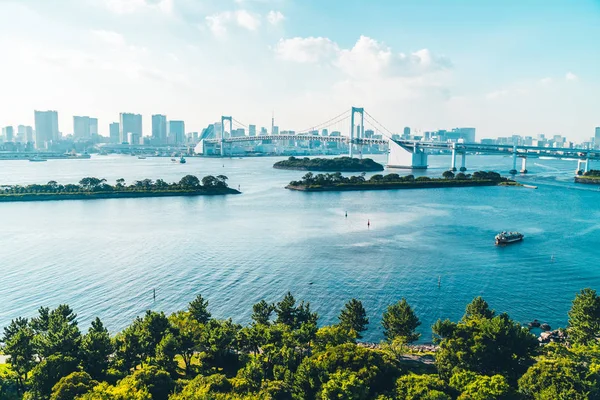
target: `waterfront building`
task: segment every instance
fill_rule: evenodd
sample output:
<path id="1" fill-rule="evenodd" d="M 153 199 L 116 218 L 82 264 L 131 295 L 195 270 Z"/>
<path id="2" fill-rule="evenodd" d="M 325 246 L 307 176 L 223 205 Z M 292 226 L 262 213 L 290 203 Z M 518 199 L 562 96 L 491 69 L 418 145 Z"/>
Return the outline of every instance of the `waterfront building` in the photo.
<path id="1" fill-rule="evenodd" d="M 73 135 L 75 139 L 84 139 L 97 138 L 98 132 L 98 122 L 97 118 L 93 118 L 86 116 L 73 116 Z"/>
<path id="2" fill-rule="evenodd" d="M 328 129 L 324 128 L 326 129 L 322 129 L 321 134 L 323 136 L 328 136 Z"/>
<path id="3" fill-rule="evenodd" d="M 256 136 L 256 125 L 249 125 L 249 136 Z"/>
<path id="4" fill-rule="evenodd" d="M 3 128 L 2 127 L 2 132 L 3 140 L 6 142 L 13 142 L 14 138 L 14 129 L 12 126 L 8 126 Z"/>
<path id="5" fill-rule="evenodd" d="M 60 136 L 58 125 L 58 115 L 57 111 L 50 110 L 48 111 L 40 111 L 34 110 L 35 132 L 35 145 L 36 149 L 45 149 L 54 141 L 58 140 Z"/>
<path id="6" fill-rule="evenodd" d="M 120 141 L 120 133 L 119 122 L 114 122 L 109 124 L 109 142 L 115 144 L 119 143 Z"/>
<path id="7" fill-rule="evenodd" d="M 154 144 L 162 145 L 167 144 L 167 119 L 166 115 L 157 114 L 152 116 L 152 140 Z"/>
<path id="8" fill-rule="evenodd" d="M 185 143 L 185 126 L 184 121 L 168 121 L 168 138 L 169 144 L 180 145 Z"/>
<path id="9" fill-rule="evenodd" d="M 261 127 L 260 134 L 262 136 L 269 134 L 267 133 L 267 129 L 265 127 Z"/>
<path id="10" fill-rule="evenodd" d="M 278 135 L 279 133 L 279 127 L 277 126 L 273 126 L 272 129 L 272 134 L 274 135 Z"/>
<path id="11" fill-rule="evenodd" d="M 410 139 L 411 131 L 410 127 L 404 127 L 402 138 L 406 140 Z"/>
<path id="12" fill-rule="evenodd" d="M 120 113 L 119 129 L 119 139 L 121 143 L 140 144 L 139 140 L 142 136 L 142 117 L 140 114 L 124 113 Z M 130 137 L 138 138 L 138 141 L 133 143 L 129 142 Z M 134 136 L 130 136 L 131 133 Z"/>
<path id="13" fill-rule="evenodd" d="M 596 127 L 595 130 L 594 143 L 596 146 L 600 146 L 600 127 Z"/>

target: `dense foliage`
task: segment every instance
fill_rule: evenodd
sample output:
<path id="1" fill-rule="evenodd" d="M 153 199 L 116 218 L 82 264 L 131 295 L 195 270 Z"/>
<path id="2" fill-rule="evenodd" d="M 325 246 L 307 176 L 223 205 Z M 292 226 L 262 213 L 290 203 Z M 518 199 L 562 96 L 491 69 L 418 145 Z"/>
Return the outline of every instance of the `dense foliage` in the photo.
<path id="1" fill-rule="evenodd" d="M 384 166 L 369 158 L 362 159 L 349 157 L 327 158 L 297 158 L 292 156 L 287 160 L 279 161 L 274 164 L 274 168 L 283 169 L 292 169 L 303 170 L 322 171 L 338 172 L 384 171 Z"/>
<path id="2" fill-rule="evenodd" d="M 342 187 L 347 185 L 382 186 L 412 186 L 416 187 L 439 186 L 456 186 L 467 185 L 479 182 L 484 183 L 499 183 L 509 181 L 496 172 L 475 171 L 472 175 L 467 175 L 463 173 L 454 174 L 450 171 L 446 171 L 442 174 L 442 178 L 432 178 L 425 176 L 415 178 L 414 175 L 401 176 L 395 173 L 391 173 L 386 175 L 376 174 L 367 179 L 363 175 L 346 177 L 339 172 L 314 175 L 310 172 L 304 175 L 300 181 L 294 181 L 290 182 L 289 186 L 324 187 Z"/>
<path id="3" fill-rule="evenodd" d="M 593 178 L 600 178 L 600 170 L 590 170 L 584 173 L 583 172 L 583 176 Z"/>
<path id="4" fill-rule="evenodd" d="M 38 194 L 54 194 L 58 195 L 67 194 L 119 193 L 136 192 L 158 192 L 181 191 L 194 191 L 209 190 L 217 188 L 227 188 L 227 177 L 222 175 L 215 177 L 210 175 L 205 177 L 200 180 L 195 176 L 191 175 L 186 175 L 178 182 L 168 183 L 161 179 L 154 181 L 150 179 L 146 179 L 126 185 L 124 178 L 117 179 L 115 185 L 108 184 L 106 180 L 93 177 L 87 177 L 80 180 L 78 184 L 59 184 L 55 181 L 50 181 L 46 184 L 33 184 L 25 186 L 15 185 L 8 185 L 0 186 L 0 196 L 5 195 L 11 196 L 15 195 Z"/>
<path id="5" fill-rule="evenodd" d="M 42 307 L 35 318 L 16 318 L 6 327 L 2 336 L 2 352 L 10 357 L 8 366 L 0 364 L 0 399 L 83 400 L 306 399 L 596 399 L 600 398 L 600 327 L 599 298 L 594 290 L 586 289 L 576 296 L 569 314 L 568 341 L 541 346 L 528 330 L 510 319 L 507 314 L 498 314 L 481 298 L 473 299 L 460 321 L 439 320 L 433 327 L 437 349 L 433 354 L 419 353 L 406 344 L 418 339 L 419 317 L 404 298 L 389 306 L 382 319 L 386 342 L 367 346 L 356 342 L 357 335 L 366 330 L 369 322 L 361 302 L 353 298 L 342 308 L 337 325 L 317 327 L 318 316 L 305 301 L 297 301 L 290 292 L 277 303 L 258 302 L 252 309 L 252 323 L 246 326 L 211 316 L 208 301 L 199 295 L 187 309 L 168 315 L 150 310 L 112 337 L 99 319 L 94 320 L 86 333 L 80 331 L 75 312 L 65 304 L 52 309 Z"/>

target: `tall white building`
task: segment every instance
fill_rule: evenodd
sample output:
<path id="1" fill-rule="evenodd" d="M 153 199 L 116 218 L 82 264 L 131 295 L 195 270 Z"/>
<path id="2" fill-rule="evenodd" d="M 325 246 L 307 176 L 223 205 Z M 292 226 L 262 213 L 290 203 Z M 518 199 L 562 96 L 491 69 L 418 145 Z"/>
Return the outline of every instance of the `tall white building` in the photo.
<path id="1" fill-rule="evenodd" d="M 57 111 L 40 111 L 34 110 L 35 130 L 35 147 L 38 149 L 46 149 L 51 142 L 59 139 L 58 119 L 58 115 Z"/>
<path id="2" fill-rule="evenodd" d="M 112 143 L 116 144 L 120 142 L 120 133 L 119 122 L 114 122 L 109 124 L 109 139 L 110 143 Z"/>
<path id="3" fill-rule="evenodd" d="M 10 142 L 14 141 L 14 129 L 12 126 L 2 127 L 2 135 L 4 139 L 5 142 Z"/>
<path id="4" fill-rule="evenodd" d="M 120 116 L 119 127 L 120 131 L 119 139 L 121 143 L 140 144 L 142 136 L 142 116 L 139 114 L 125 113 L 121 113 Z M 130 142 L 131 139 L 134 142 Z"/>
<path id="5" fill-rule="evenodd" d="M 167 144 L 167 117 L 164 115 L 157 114 L 152 116 L 152 138 L 154 143 L 162 145 Z"/>
<path id="6" fill-rule="evenodd" d="M 34 141 L 33 136 L 33 128 L 30 126 L 19 125 L 17 128 L 17 139 L 22 142 L 25 143 L 33 142 Z"/>

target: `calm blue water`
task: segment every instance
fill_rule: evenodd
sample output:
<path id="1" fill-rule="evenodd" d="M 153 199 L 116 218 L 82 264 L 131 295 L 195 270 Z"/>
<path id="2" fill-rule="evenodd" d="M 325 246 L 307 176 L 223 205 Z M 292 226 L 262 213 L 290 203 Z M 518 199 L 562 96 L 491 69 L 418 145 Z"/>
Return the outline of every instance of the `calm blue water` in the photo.
<path id="1" fill-rule="evenodd" d="M 17 316 L 34 316 L 38 307 L 68 303 L 77 310 L 83 328 L 97 315 L 115 332 L 149 308 L 169 312 L 182 309 L 199 293 L 208 298 L 213 315 L 248 323 L 252 304 L 262 299 L 277 301 L 289 290 L 299 299 L 309 300 L 320 315 L 320 324 L 334 323 L 343 304 L 353 296 L 363 301 L 371 321 L 365 340 L 381 340 L 380 317 L 386 306 L 405 296 L 420 316 L 424 342 L 430 339 L 430 325 L 438 318 L 460 319 L 467 303 L 480 294 L 496 309 L 524 322 L 537 318 L 554 326 L 565 325 L 572 297 L 583 287 L 600 287 L 600 272 L 597 261 L 600 251 L 600 192 L 596 187 L 571 184 L 575 161 L 538 160 L 527 165 L 531 173 L 521 181 L 540 185 L 538 190 L 500 187 L 332 193 L 302 193 L 283 190 L 283 186 L 304 173 L 271 169 L 277 158 L 221 159 L 189 158 L 187 165 L 174 164 L 167 158 L 139 160 L 128 156 L 98 156 L 88 160 L 57 160 L 40 163 L 21 161 L 0 161 L 0 184 L 43 183 L 53 179 L 62 183 L 75 182 L 85 176 L 132 180 L 150 177 L 174 181 L 185 175 L 227 174 L 232 187 L 242 186 L 243 195 L 222 197 L 133 199 L 0 204 L 0 328 Z M 510 158 L 473 156 L 466 160 L 471 171 L 484 168 L 507 171 L 511 164 Z M 500 230 L 519 230 L 527 236 L 525 242 L 502 248 L 494 247 L 493 236 Z M 449 156 L 431 156 L 428 175 L 438 176 L 450 165 Z M 157 302 L 152 301 L 152 288 L 157 290 Z"/>

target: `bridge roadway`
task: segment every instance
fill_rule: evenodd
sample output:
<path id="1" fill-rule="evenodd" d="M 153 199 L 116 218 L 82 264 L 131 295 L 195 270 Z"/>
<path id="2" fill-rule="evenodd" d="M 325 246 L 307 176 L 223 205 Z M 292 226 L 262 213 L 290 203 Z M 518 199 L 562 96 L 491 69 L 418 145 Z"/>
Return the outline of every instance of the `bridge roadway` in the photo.
<path id="1" fill-rule="evenodd" d="M 235 143 L 258 141 L 271 140 L 309 141 L 333 142 L 344 143 L 350 143 L 350 138 L 345 136 L 323 136 L 303 134 L 291 135 L 285 135 L 268 135 L 250 136 L 228 137 L 221 140 L 220 138 L 212 139 L 205 139 L 206 142 L 211 143 Z M 353 138 L 352 144 L 361 145 L 388 144 L 388 139 L 358 138 Z"/>

